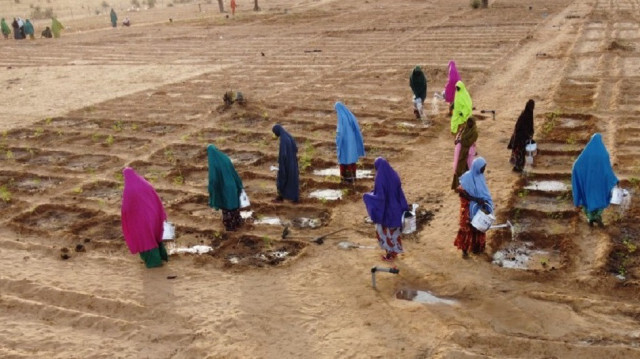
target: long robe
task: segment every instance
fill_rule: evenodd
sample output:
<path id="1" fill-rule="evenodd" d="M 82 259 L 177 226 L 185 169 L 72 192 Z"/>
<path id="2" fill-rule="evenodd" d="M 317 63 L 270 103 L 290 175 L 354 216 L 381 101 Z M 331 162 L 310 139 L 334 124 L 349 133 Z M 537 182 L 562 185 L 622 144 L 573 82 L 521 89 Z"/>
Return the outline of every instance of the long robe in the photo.
<path id="1" fill-rule="evenodd" d="M 347 165 L 356 163 L 360 157 L 365 157 L 365 151 L 362 134 L 356 118 L 345 105 L 340 102 L 335 103 L 335 108 L 337 115 L 337 120 L 336 141 L 337 155 L 339 164 Z"/>
<path id="2" fill-rule="evenodd" d="M 486 202 L 484 207 L 489 213 L 493 213 L 493 204 L 492 197 L 487 186 L 485 176 L 481 171 L 484 166 L 486 166 L 485 158 L 479 157 L 473 161 L 471 169 L 463 174 L 460 178 L 460 185 L 469 195 L 482 200 Z M 474 200 L 469 200 L 469 218 L 472 219 L 481 207 L 479 203 Z"/>
<path id="3" fill-rule="evenodd" d="M 58 38 L 60 37 L 60 33 L 64 28 L 64 27 L 56 18 L 52 18 L 52 24 L 51 29 L 54 38 Z"/>
<path id="4" fill-rule="evenodd" d="M 228 156 L 220 151 L 213 145 L 210 144 L 207 148 L 208 160 L 208 180 L 209 206 L 215 209 L 234 210 L 239 209 L 239 196 L 243 188 L 242 182 Z"/>
<path id="5" fill-rule="evenodd" d="M 384 158 L 378 157 L 374 163 L 376 173 L 374 181 L 374 190 L 363 195 L 363 199 L 369 216 L 373 222 L 388 228 L 397 228 L 402 226 L 402 214 L 409 209 L 406 198 L 402 189 L 400 177 L 397 173 Z"/>
<path id="6" fill-rule="evenodd" d="M 160 243 L 162 243 L 163 223 L 167 217 L 160 199 L 152 185 L 130 168 L 123 169 L 124 181 L 124 186 L 121 211 L 122 229 L 127 246 L 132 254 L 144 252 L 158 248 Z"/>
<path id="7" fill-rule="evenodd" d="M 116 13 L 114 9 L 112 8 L 110 12 L 110 17 L 111 23 L 113 28 L 117 27 L 117 22 L 118 18 Z"/>
<path id="8" fill-rule="evenodd" d="M 11 30 L 6 21 L 3 17 L 0 22 L 0 25 L 2 33 L 5 37 L 11 34 Z"/>
<path id="9" fill-rule="evenodd" d="M 295 202 L 299 202 L 299 172 L 297 154 L 297 146 L 294 138 L 280 125 L 277 124 L 272 127 L 272 132 L 279 137 L 279 150 L 278 161 L 279 165 L 276 184 L 279 196 Z"/>
<path id="10" fill-rule="evenodd" d="M 463 82 L 459 80 L 456 84 L 456 91 L 453 110 L 451 120 L 451 131 L 453 134 L 457 134 L 460 125 L 464 124 L 471 115 L 473 107 L 471 98 Z"/>
<path id="11" fill-rule="evenodd" d="M 456 83 L 462 80 L 457 70 L 456 65 L 454 61 L 450 61 L 449 66 L 448 81 L 445 87 L 444 93 L 444 97 L 446 102 L 451 103 L 454 101 L 456 89 Z"/>
<path id="12" fill-rule="evenodd" d="M 613 171 L 610 161 L 609 154 L 603 142 L 601 134 L 595 133 L 592 137 L 574 163 L 572 170 L 572 190 L 574 205 L 577 207 L 583 206 L 589 212 L 606 209 L 610 202 L 612 189 L 617 185 L 618 179 Z"/>
<path id="13" fill-rule="evenodd" d="M 420 98 L 423 103 L 426 99 L 427 91 L 427 79 L 425 75 L 419 66 L 415 66 L 410 76 L 410 86 L 416 98 Z"/>

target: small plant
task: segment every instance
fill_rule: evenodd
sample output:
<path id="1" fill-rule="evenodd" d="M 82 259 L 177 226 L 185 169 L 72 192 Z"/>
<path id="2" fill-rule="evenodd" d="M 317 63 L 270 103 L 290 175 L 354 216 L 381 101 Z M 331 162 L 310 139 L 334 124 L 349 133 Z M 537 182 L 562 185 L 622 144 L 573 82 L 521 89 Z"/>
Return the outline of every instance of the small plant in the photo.
<path id="1" fill-rule="evenodd" d="M 177 185 L 182 185 L 186 182 L 185 181 L 184 177 L 180 174 L 173 178 L 173 183 Z"/>
<path id="2" fill-rule="evenodd" d="M 11 150 L 7 150 L 5 155 L 6 157 L 6 159 L 10 160 L 14 159 L 14 155 L 12 151 Z"/>
<path id="3" fill-rule="evenodd" d="M 473 9 L 477 9 L 481 7 L 482 5 L 482 4 L 481 0 L 471 0 L 470 5 Z"/>
<path id="4" fill-rule="evenodd" d="M 83 189 L 81 187 L 77 187 L 73 189 L 72 192 L 76 194 L 79 194 L 83 192 Z"/>
<path id="5" fill-rule="evenodd" d="M 575 136 L 576 135 L 572 134 L 566 139 L 567 144 L 571 145 L 575 145 L 577 141 Z"/>
<path id="6" fill-rule="evenodd" d="M 48 117 L 50 118 L 46 118 L 45 120 L 45 124 L 47 125 L 50 125 L 52 122 L 52 118 Z"/>
<path id="7" fill-rule="evenodd" d="M 630 184 L 635 188 L 637 188 L 640 184 L 640 179 L 636 177 L 631 177 L 629 180 Z"/>
<path id="8" fill-rule="evenodd" d="M 138 129 L 138 125 L 135 123 L 134 122 L 131 126 L 131 130 L 136 131 Z"/>
<path id="9" fill-rule="evenodd" d="M 114 131 L 122 131 L 123 129 L 123 125 L 122 121 L 116 121 L 116 122 L 112 127 Z"/>
<path id="10" fill-rule="evenodd" d="M 100 135 L 96 133 L 92 134 L 91 138 L 93 142 L 98 142 L 100 139 Z"/>
<path id="11" fill-rule="evenodd" d="M 540 265 L 541 263 L 542 267 L 546 268 L 547 267 L 549 263 L 549 259 L 547 258 L 541 258 L 540 261 Z"/>
<path id="12" fill-rule="evenodd" d="M 105 144 L 109 146 L 113 145 L 114 141 L 114 137 L 111 135 L 110 135 L 104 140 Z"/>
<path id="13" fill-rule="evenodd" d="M 190 136 L 189 134 L 184 134 L 186 135 L 181 136 L 181 140 L 185 142 L 187 142 Z"/>
<path id="14" fill-rule="evenodd" d="M 44 129 L 42 128 L 37 128 L 35 131 L 33 136 L 35 137 L 39 137 L 43 135 L 44 133 Z"/>
<path id="15" fill-rule="evenodd" d="M 264 245 L 266 249 L 271 249 L 272 245 L 272 241 L 270 237 L 266 236 L 263 236 L 262 239 Z"/>
<path id="16" fill-rule="evenodd" d="M 305 172 L 307 168 L 310 167 L 315 153 L 315 149 L 312 144 L 308 139 L 305 143 L 305 148 L 303 153 L 300 159 L 300 170 Z"/>
<path id="17" fill-rule="evenodd" d="M 521 189 L 518 193 L 518 197 L 522 198 L 526 198 L 528 195 L 529 194 L 529 190 L 527 189 Z"/>
<path id="18" fill-rule="evenodd" d="M 345 188 L 341 190 L 343 198 L 344 197 L 345 197 L 349 195 L 350 194 L 350 190 L 349 188 Z"/>
<path id="19" fill-rule="evenodd" d="M 10 202 L 12 197 L 12 195 L 10 191 L 7 187 L 6 185 L 2 185 L 1 187 L 0 185 L 0 200 L 2 200 L 4 202 Z"/>
<path id="20" fill-rule="evenodd" d="M 629 237 L 625 237 L 623 240 L 623 244 L 626 248 L 629 254 L 635 253 L 637 249 L 637 245 L 632 242 L 631 241 Z"/>
<path id="21" fill-rule="evenodd" d="M 176 159 L 175 159 L 173 151 L 170 149 L 166 149 L 164 152 L 165 159 L 170 163 L 173 164 L 175 163 Z"/>

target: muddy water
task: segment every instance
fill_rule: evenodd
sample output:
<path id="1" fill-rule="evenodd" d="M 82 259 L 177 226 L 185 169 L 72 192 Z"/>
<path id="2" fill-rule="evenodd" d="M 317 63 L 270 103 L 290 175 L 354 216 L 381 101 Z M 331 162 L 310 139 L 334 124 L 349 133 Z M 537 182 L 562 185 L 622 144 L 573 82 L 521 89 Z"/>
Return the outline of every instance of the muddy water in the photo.
<path id="1" fill-rule="evenodd" d="M 341 190 L 325 189 L 321 190 L 318 190 L 314 191 L 309 194 L 309 197 L 313 198 L 317 198 L 323 200 L 331 200 L 329 201 L 337 200 L 341 199 L 343 194 Z"/>
<path id="2" fill-rule="evenodd" d="M 321 176 L 334 176 L 339 177 L 340 173 L 339 168 L 326 168 L 328 169 L 314 170 L 313 173 L 314 175 Z M 358 169 L 356 173 L 356 178 L 359 179 L 369 178 L 373 178 L 373 171 L 371 170 L 362 170 Z"/>
<path id="3" fill-rule="evenodd" d="M 569 190 L 569 186 L 563 182 L 550 180 L 548 181 L 533 181 L 528 184 L 524 189 L 532 190 L 536 190 L 548 192 L 561 192 Z"/>
<path id="4" fill-rule="evenodd" d="M 560 259 L 561 261 L 560 253 L 556 251 L 551 251 L 535 249 L 532 243 L 528 242 L 514 242 L 494 254 L 492 263 L 501 267 L 510 269 L 533 270 L 547 270 L 556 269 L 561 266 Z"/>
<path id="5" fill-rule="evenodd" d="M 418 290 L 410 289 L 402 289 L 396 292 L 396 299 L 400 299 L 427 304 L 438 304 L 455 305 L 459 302 L 449 299 L 440 298 L 427 291 Z"/>

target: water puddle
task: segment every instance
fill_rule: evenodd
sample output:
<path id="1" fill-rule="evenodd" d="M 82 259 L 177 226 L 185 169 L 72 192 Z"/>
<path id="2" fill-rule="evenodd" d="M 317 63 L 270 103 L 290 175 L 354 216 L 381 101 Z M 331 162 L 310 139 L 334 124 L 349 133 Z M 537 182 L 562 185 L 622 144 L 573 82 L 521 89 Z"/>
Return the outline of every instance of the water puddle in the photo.
<path id="1" fill-rule="evenodd" d="M 449 299 L 440 298 L 427 291 L 416 290 L 410 289 L 402 289 L 396 292 L 396 299 L 399 299 L 411 301 L 428 304 L 438 304 L 455 305 L 459 302 Z"/>
<path id="2" fill-rule="evenodd" d="M 340 173 L 339 168 L 326 168 L 328 169 L 314 170 L 313 173 L 314 175 L 323 176 L 334 176 L 339 177 Z M 364 170 L 358 169 L 356 172 L 356 178 L 358 179 L 373 178 L 373 171 L 371 170 Z"/>
<path id="3" fill-rule="evenodd" d="M 252 218 L 253 215 L 253 211 L 240 211 L 240 215 L 242 219 L 247 219 Z"/>
<path id="4" fill-rule="evenodd" d="M 255 220 L 254 223 L 257 224 L 276 225 L 282 225 L 282 222 L 280 218 L 276 217 L 268 217 L 264 216 L 266 217 L 261 217 Z"/>
<path id="5" fill-rule="evenodd" d="M 318 228 L 322 226 L 322 220 L 317 218 L 312 218 L 298 217 L 300 218 L 295 218 L 292 220 L 292 224 L 294 227 L 301 228 L 309 228 L 313 229 Z"/>
<path id="6" fill-rule="evenodd" d="M 373 246 L 364 246 L 357 243 L 355 243 L 347 241 L 342 241 L 337 244 L 338 248 L 347 250 L 352 249 L 374 249 L 377 247 Z"/>
<path id="7" fill-rule="evenodd" d="M 559 268 L 560 263 L 558 254 L 543 250 L 533 248 L 532 242 L 514 242 L 507 247 L 500 250 L 494 254 L 492 263 L 501 267 L 510 269 L 533 270 L 540 269 L 547 270 Z"/>
<path id="8" fill-rule="evenodd" d="M 562 118 L 560 122 L 559 127 L 572 128 L 580 127 L 585 125 L 585 121 L 580 119 L 568 118 Z"/>
<path id="9" fill-rule="evenodd" d="M 314 191 L 309 194 L 309 197 L 313 198 L 317 198 L 323 200 L 330 200 L 332 201 L 341 199 L 343 194 L 341 190 L 325 189 L 323 190 L 318 190 Z"/>
<path id="10" fill-rule="evenodd" d="M 524 188 L 528 190 L 538 190 L 548 192 L 561 192 L 569 190 L 569 186 L 563 182 L 550 180 L 551 181 L 532 181 Z"/>
<path id="11" fill-rule="evenodd" d="M 169 248 L 168 253 L 169 251 L 169 255 L 178 254 L 182 254 L 186 253 L 193 254 L 205 254 L 210 252 L 214 250 L 211 246 L 201 245 L 194 245 L 196 246 L 189 247 Z"/>

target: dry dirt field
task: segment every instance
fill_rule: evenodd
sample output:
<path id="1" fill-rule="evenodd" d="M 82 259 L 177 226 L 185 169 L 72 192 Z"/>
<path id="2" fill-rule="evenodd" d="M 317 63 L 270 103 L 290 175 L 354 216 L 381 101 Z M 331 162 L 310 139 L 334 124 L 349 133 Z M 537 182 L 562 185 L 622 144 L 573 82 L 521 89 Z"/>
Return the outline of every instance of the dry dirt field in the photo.
<path id="1" fill-rule="evenodd" d="M 241 0 L 235 17 L 219 14 L 216 4 L 158 2 L 156 9 L 127 12 L 128 2 L 117 3 L 120 19 L 130 16 L 133 27 L 110 29 L 107 15 L 91 15 L 100 1 L 34 1 L 53 8 L 67 28 L 58 40 L 1 41 L 0 80 L 3 89 L 0 136 L 0 358 L 488 358 L 563 359 L 640 358 L 640 209 L 637 192 L 640 180 L 640 0 L 494 0 L 488 9 L 472 10 L 468 0 L 261 0 L 262 11 L 254 13 L 251 0 Z M 458 222 L 459 198 L 450 190 L 453 147 L 444 103 L 428 98 L 426 124 L 413 118 L 408 76 L 414 65 L 421 64 L 429 79 L 429 95 L 445 86 L 448 60 L 454 59 L 473 99 L 479 128 L 478 151 L 488 162 L 486 177 L 497 207 L 498 222 L 513 221 L 515 228 L 489 231 L 486 254 L 463 260 L 453 244 Z M 400 274 L 377 273 L 377 288 L 372 288 L 371 267 L 384 266 L 360 196 L 374 187 L 370 177 L 344 188 L 335 177 L 314 172 L 336 167 L 334 102 L 343 101 L 359 119 L 368 152 L 361 169 L 371 171 L 375 157 L 384 155 L 400 174 L 408 201 L 419 204 L 419 232 L 404 238 L 405 253 L 396 263 Z M 154 184 L 177 231 L 176 246 L 211 245 L 215 251 L 204 255 L 175 254 L 163 268 L 147 270 L 137 256 L 129 255 L 120 230 L 121 169 L 132 166 Z M 634 197 L 630 206 L 612 207 L 605 212 L 605 229 L 590 228 L 571 201 L 570 176 L 572 163 L 593 132 L 602 132 L 621 183 Z M 232 157 L 252 202 L 252 217 L 240 233 L 224 233 L 219 214 L 207 207 L 205 144 L 214 143 Z M 277 145 L 269 129 L 278 121 L 298 140 L 301 170 L 301 204 L 274 204 Z M 529 97 L 536 100 L 536 137 L 541 151 L 523 176 L 512 173 L 506 146 L 517 117 Z M 4 1 L 0 8 L 4 17 L 29 16 L 29 2 Z M 243 91 L 248 105 L 223 107 L 222 94 L 230 89 Z M 339 189 L 340 201 L 311 198 L 315 190 Z M 340 228 L 348 228 L 317 246 L 307 240 Z M 340 249 L 340 241 L 356 242 L 366 248 Z M 281 240 L 282 224 L 290 224 L 291 237 Z M 37 34 L 47 21 L 35 21 Z M 481 110 L 496 110 L 495 117 Z"/>

